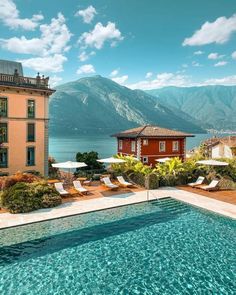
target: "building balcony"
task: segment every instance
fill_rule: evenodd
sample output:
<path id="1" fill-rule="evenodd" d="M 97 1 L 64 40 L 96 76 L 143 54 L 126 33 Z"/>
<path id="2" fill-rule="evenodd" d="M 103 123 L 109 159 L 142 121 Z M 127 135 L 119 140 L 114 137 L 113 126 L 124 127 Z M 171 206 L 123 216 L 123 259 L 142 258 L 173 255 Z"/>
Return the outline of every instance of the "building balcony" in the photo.
<path id="1" fill-rule="evenodd" d="M 46 77 L 46 78 L 43 76 L 41 77 L 38 72 L 38 74 L 36 78 L 20 76 L 17 71 L 16 69 L 14 75 L 0 73 L 0 85 L 7 86 L 20 87 L 25 88 L 29 88 L 47 90 L 51 90 L 48 81 L 49 83 L 49 77 Z"/>

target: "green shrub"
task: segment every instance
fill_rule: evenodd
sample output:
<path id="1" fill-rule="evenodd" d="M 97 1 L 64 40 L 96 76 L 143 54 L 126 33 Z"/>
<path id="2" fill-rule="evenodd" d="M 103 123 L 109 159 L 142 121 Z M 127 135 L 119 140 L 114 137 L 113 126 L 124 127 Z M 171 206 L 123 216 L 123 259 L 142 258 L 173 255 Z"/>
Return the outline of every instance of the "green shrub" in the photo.
<path id="1" fill-rule="evenodd" d="M 148 188 L 151 189 L 157 189 L 159 186 L 159 178 L 157 174 L 155 173 L 150 173 L 152 174 L 148 175 L 148 181 L 149 183 Z"/>
<path id="2" fill-rule="evenodd" d="M 2 192 L 1 199 L 1 206 L 7 209 L 11 213 L 24 213 L 28 212 L 42 208 L 57 206 L 61 203 L 61 197 L 57 193 L 53 187 L 48 186 L 46 182 L 41 182 L 27 183 L 19 182 L 14 185 L 6 189 Z"/>
<path id="3" fill-rule="evenodd" d="M 58 195 L 52 195 L 44 194 L 42 198 L 42 208 L 49 208 L 57 206 L 61 204 L 62 202 L 62 200 L 60 196 Z"/>
<path id="4" fill-rule="evenodd" d="M 1 205 L 12 213 L 23 213 L 32 211 L 40 208 L 41 203 L 41 199 L 37 197 L 33 198 L 32 197 L 29 188 L 29 184 L 19 182 L 4 191 L 1 197 Z"/>
<path id="5" fill-rule="evenodd" d="M 233 181 L 231 178 L 226 176 L 226 177 L 220 179 L 219 183 L 219 187 L 222 189 L 229 190 L 235 190 L 236 188 L 236 183 L 234 182 Z"/>
<path id="6" fill-rule="evenodd" d="M 138 185 L 143 186 L 141 187 L 145 187 L 145 176 L 141 173 L 137 172 L 133 172 L 129 174 L 129 176 L 130 180 Z"/>

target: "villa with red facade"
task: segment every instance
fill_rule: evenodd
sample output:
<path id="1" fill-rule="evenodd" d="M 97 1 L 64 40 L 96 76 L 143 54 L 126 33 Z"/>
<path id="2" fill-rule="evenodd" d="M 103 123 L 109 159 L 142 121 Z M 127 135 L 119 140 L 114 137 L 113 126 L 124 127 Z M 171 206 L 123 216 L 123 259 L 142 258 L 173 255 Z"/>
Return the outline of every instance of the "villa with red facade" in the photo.
<path id="1" fill-rule="evenodd" d="M 159 127 L 156 126 L 147 125 L 123 131 L 112 136 L 117 138 L 117 150 L 118 154 L 128 155 L 132 155 L 136 157 L 146 164 L 154 166 L 157 162 L 154 160 L 167 157 L 178 157 L 185 161 L 186 151 L 186 137 L 193 137 L 194 135 L 182 132 Z"/>

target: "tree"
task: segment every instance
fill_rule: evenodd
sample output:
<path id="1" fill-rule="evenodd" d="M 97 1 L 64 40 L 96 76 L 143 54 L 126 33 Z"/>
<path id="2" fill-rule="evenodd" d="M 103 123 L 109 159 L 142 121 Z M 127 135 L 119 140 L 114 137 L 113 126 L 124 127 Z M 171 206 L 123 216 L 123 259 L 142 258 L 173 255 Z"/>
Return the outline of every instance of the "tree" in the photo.
<path id="1" fill-rule="evenodd" d="M 103 163 L 97 162 L 98 158 L 98 153 L 94 151 L 89 151 L 91 152 L 86 152 L 82 153 L 78 152 L 76 155 L 76 161 L 79 162 L 83 162 L 87 164 L 87 166 L 81 169 L 88 170 L 95 170 L 104 169 Z"/>

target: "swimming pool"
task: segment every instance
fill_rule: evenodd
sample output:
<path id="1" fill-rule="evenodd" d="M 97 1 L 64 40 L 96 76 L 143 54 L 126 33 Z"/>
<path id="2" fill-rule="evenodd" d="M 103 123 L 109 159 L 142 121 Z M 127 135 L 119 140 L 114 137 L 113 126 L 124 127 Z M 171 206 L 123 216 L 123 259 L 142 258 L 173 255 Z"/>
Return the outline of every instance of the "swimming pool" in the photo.
<path id="1" fill-rule="evenodd" d="M 235 255 L 236 235 L 236 226 L 235 221 L 190 206 L 170 198 L 166 198 L 158 201 L 132 205 L 69 217 L 8 229 L 0 230 L 0 294 L 25 295 L 67 294 L 71 295 L 86 294 L 143 294 L 233 294 L 236 289 L 235 279 L 236 267 Z"/>

